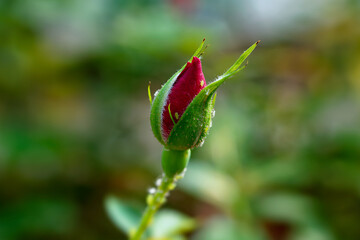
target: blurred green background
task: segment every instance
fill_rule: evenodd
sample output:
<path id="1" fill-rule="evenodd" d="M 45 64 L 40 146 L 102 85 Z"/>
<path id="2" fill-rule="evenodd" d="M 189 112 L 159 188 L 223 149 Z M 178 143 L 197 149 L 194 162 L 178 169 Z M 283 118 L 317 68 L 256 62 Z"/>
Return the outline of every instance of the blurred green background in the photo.
<path id="1" fill-rule="evenodd" d="M 161 147 L 150 130 L 147 85 L 150 80 L 153 93 L 187 60 L 205 36 L 209 45 L 203 60 L 203 70 L 208 83 L 226 70 L 246 48 L 259 39 L 261 43 L 249 58 L 249 65 L 243 72 L 224 84 L 218 92 L 213 126 L 203 147 L 195 150 L 186 176 L 170 197 L 165 207 L 181 213 L 197 224 L 187 230 L 186 237 L 193 240 L 290 239 L 303 240 L 360 239 L 360 2 L 356 0 L 223 0 L 2 0 L 0 6 L 0 240 L 55 239 L 126 239 L 126 235 L 115 226 L 106 214 L 103 200 L 110 193 L 125 201 L 144 207 L 147 190 L 161 173 L 160 161 Z"/>

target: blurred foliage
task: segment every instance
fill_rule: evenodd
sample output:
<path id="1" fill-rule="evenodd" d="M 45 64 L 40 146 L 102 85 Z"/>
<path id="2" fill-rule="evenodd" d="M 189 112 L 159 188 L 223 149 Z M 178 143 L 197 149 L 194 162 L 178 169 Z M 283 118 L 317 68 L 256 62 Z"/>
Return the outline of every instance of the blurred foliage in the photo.
<path id="1" fill-rule="evenodd" d="M 151 239 L 167 239 L 172 240 L 183 239 L 182 233 L 188 232 L 194 229 L 196 225 L 195 220 L 180 213 L 172 210 L 162 209 L 156 214 L 151 224 L 144 235 L 146 235 Z M 108 196 L 105 201 L 105 207 L 109 216 L 112 220 L 115 225 L 123 232 L 129 236 L 135 232 L 141 219 L 143 209 L 141 209 L 137 206 L 133 206 L 134 204 L 130 202 L 128 203 L 113 196 Z M 145 205 L 141 207 L 145 209 Z"/>
<path id="2" fill-rule="evenodd" d="M 235 0 L 215 1 L 189 0 L 0 0 L 0 240 L 55 239 L 126 239 L 106 215 L 103 205 L 104 198 L 110 193 L 143 205 L 147 189 L 160 173 L 160 147 L 150 131 L 147 86 L 150 80 L 153 93 L 180 67 L 204 37 L 210 45 L 203 59 L 203 69 L 208 82 L 220 74 L 254 41 L 261 39 L 261 44 L 251 56 L 247 69 L 219 89 L 213 126 L 204 147 L 194 151 L 187 175 L 170 197 L 166 207 L 173 210 L 174 215 L 196 220 L 196 229 L 186 234 L 187 238 L 196 240 L 239 239 L 360 239 L 360 204 L 360 28 L 360 5 L 358 0 L 301 0 L 297 1 Z"/>

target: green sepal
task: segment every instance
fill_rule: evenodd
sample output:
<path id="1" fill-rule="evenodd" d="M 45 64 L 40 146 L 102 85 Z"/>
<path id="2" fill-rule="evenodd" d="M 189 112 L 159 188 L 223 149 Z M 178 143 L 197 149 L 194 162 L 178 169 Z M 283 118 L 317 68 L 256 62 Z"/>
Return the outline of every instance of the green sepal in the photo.
<path id="1" fill-rule="evenodd" d="M 188 164 L 191 154 L 191 150 L 189 149 L 183 151 L 171 150 L 164 148 L 162 154 L 162 164 L 163 170 L 167 177 L 171 178 L 178 174 L 180 174 L 184 171 Z"/>
<path id="2" fill-rule="evenodd" d="M 225 82 L 225 80 L 242 70 L 246 66 L 241 66 L 242 64 L 255 48 L 259 42 L 258 41 L 245 51 L 231 67 L 222 75 L 202 90 L 193 100 L 189 105 L 178 122 L 171 131 L 166 144 L 167 148 L 175 150 L 179 150 L 192 149 L 202 144 L 209 130 L 211 121 L 211 113 L 214 107 L 212 103 L 211 99 L 218 87 Z"/>
<path id="3" fill-rule="evenodd" d="M 160 142 L 161 144 L 166 145 L 162 137 L 161 128 L 161 124 L 162 114 L 163 108 L 171 89 L 178 76 L 182 71 L 185 68 L 186 64 L 174 74 L 162 87 L 157 94 L 152 102 L 150 117 L 150 121 L 152 130 L 155 136 Z M 205 38 L 200 45 L 193 55 L 189 60 L 190 63 L 195 55 L 196 57 L 200 57 L 206 47 L 204 47 Z"/>

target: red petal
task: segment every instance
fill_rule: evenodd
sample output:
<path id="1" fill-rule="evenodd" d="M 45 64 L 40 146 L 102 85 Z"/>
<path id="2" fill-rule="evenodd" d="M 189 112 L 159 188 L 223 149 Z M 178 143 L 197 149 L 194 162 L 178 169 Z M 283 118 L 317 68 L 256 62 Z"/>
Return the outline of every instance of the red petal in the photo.
<path id="1" fill-rule="evenodd" d="M 162 116 L 162 132 L 164 140 L 166 141 L 174 125 L 172 120 L 169 114 L 168 107 L 169 103 L 173 119 L 177 123 L 188 106 L 194 98 L 202 89 L 206 87 L 206 82 L 204 76 L 202 72 L 201 62 L 199 58 L 193 56 L 192 62 L 188 62 L 184 69 L 179 75 L 172 88 L 163 109 Z"/>

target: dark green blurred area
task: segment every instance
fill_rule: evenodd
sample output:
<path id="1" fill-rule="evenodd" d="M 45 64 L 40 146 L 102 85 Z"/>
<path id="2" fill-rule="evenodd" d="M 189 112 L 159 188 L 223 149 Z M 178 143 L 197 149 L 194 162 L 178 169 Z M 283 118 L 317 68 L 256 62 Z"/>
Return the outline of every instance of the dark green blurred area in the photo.
<path id="1" fill-rule="evenodd" d="M 202 148 L 195 150 L 187 174 L 176 191 L 172 193 L 166 206 L 197 219 L 197 229 L 188 234 L 189 239 L 203 240 L 264 239 L 360 239 L 360 3 L 356 0 L 245 1 L 165 0 L 6 0 L 0 2 L 0 240 L 55 239 L 126 239 L 125 235 L 117 230 L 106 215 L 103 204 L 104 198 L 110 193 L 133 202 L 145 203 L 146 190 L 161 173 L 160 162 L 161 147 L 153 136 L 150 128 L 147 86 L 150 80 L 153 93 L 188 59 L 204 37 L 210 45 L 203 59 L 203 70 L 208 83 L 226 70 L 246 48 L 259 39 L 261 43 L 249 58 L 249 65 L 243 72 L 230 80 L 218 91 L 216 114 L 210 134 Z"/>

